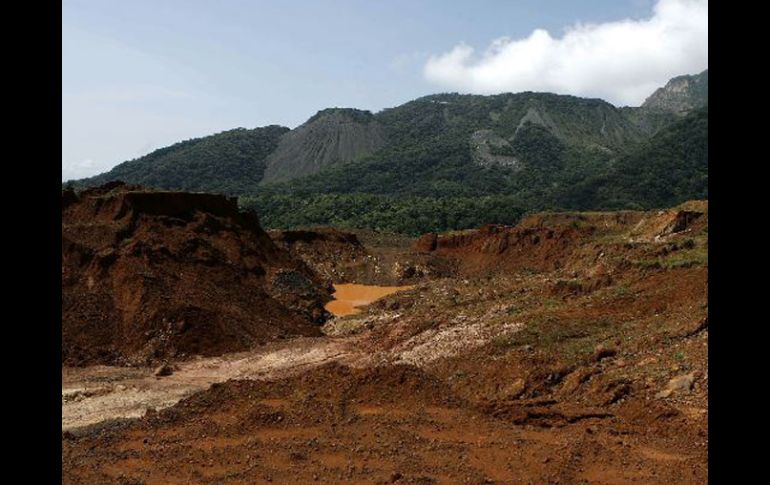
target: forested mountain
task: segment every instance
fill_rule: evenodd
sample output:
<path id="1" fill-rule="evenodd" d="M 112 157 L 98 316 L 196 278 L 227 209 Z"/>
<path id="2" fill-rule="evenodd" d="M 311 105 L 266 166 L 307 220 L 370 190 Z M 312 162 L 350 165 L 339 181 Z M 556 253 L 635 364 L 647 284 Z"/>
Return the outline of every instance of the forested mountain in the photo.
<path id="1" fill-rule="evenodd" d="M 147 155 L 118 165 L 108 172 L 86 179 L 76 181 L 76 185 L 87 186 L 98 185 L 109 181 L 120 180 L 152 187 L 178 190 L 232 193 L 244 193 L 254 189 L 263 178 L 266 166 L 266 158 L 276 150 L 282 135 L 290 131 L 287 127 L 273 126 L 251 129 L 238 128 L 209 136 L 180 142 L 154 151 Z"/>
<path id="2" fill-rule="evenodd" d="M 708 199 L 708 105 L 693 111 L 619 159 L 606 174 L 600 174 L 572 187 L 558 198 L 558 205 L 575 209 L 606 209 L 635 208 L 644 209 L 673 206 L 687 199 Z"/>
<path id="3" fill-rule="evenodd" d="M 707 197 L 707 82 L 706 71 L 698 75 L 677 77 L 651 95 L 640 108 L 618 108 L 602 100 L 533 92 L 487 96 L 452 94 L 429 95 L 374 114 L 367 111 L 334 108 L 321 111 L 295 130 L 274 126 L 251 130 L 239 129 L 177 144 L 117 166 L 106 174 L 75 182 L 80 186 L 118 180 L 162 188 L 221 192 L 240 195 L 243 207 L 256 208 L 268 228 L 321 224 L 382 229 L 416 233 L 432 230 L 461 229 L 485 223 L 513 223 L 524 211 L 548 209 L 647 207 L 676 204 L 687 199 Z"/>

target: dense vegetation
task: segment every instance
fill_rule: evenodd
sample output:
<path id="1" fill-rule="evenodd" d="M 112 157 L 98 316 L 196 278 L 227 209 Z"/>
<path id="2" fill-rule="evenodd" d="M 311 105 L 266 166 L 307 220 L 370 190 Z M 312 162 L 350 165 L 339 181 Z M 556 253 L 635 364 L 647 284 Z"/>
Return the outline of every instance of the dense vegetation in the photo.
<path id="1" fill-rule="evenodd" d="M 344 228 L 366 228 L 379 231 L 418 235 L 423 233 L 474 228 L 486 223 L 505 224 L 516 224 L 525 211 L 516 205 L 516 198 L 507 196 L 463 197 L 402 197 L 356 193 L 352 194 L 318 194 L 307 197 L 287 195 L 265 194 L 243 197 L 239 200 L 245 208 L 256 210 L 264 227 L 285 229 L 298 227 L 329 226 Z"/>
<path id="2" fill-rule="evenodd" d="M 592 177 L 584 183 L 575 185 L 559 199 L 560 205 L 578 209 L 652 208 L 672 206 L 688 199 L 708 199 L 708 106 L 694 111 L 681 120 L 675 123 L 617 161 L 609 172 Z"/>
<path id="3" fill-rule="evenodd" d="M 119 165 L 107 173 L 76 182 L 76 186 L 87 186 L 98 185 L 114 179 L 154 187 L 177 190 L 217 192 L 231 194 L 241 194 L 253 190 L 262 178 L 265 168 L 265 159 L 276 147 L 281 135 L 289 131 L 288 128 L 273 125 L 249 130 L 242 128 L 230 130 L 211 136 L 189 140 L 156 150 L 145 156 Z"/>

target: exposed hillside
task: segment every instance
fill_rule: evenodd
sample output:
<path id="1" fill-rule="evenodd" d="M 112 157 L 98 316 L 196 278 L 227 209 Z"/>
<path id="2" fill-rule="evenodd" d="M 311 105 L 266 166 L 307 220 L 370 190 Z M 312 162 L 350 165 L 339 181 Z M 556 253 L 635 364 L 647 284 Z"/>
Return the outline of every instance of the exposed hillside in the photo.
<path id="1" fill-rule="evenodd" d="M 293 335 L 319 335 L 318 325 L 325 319 L 324 303 L 329 300 L 329 294 L 318 278 L 307 266 L 273 243 L 253 214 L 239 211 L 234 199 L 218 195 L 147 191 L 137 187 L 114 183 L 77 193 L 65 190 L 62 196 L 62 362 L 73 366 L 94 363 L 119 364 L 143 364 L 167 358 L 194 355 L 212 355 L 247 349 L 256 344 Z"/>
<path id="2" fill-rule="evenodd" d="M 266 160 L 266 167 L 262 183 L 275 182 L 314 174 L 329 166 L 351 161 L 374 152 L 385 144 L 385 131 L 382 125 L 376 121 L 370 112 L 350 109 L 328 109 L 318 113 L 301 126 L 282 135 L 281 140 L 277 147 Z"/>
<path id="3" fill-rule="evenodd" d="M 412 251 L 396 240 L 390 247 L 404 261 L 415 258 L 447 262 L 448 273 L 416 279 L 413 286 L 372 303 L 357 314 L 333 318 L 322 327 L 326 337 L 274 343 L 240 354 L 181 362 L 172 376 L 156 378 L 150 369 L 64 369 L 62 376 L 62 469 L 65 483 L 375 483 L 379 484 L 486 483 L 615 483 L 675 484 L 708 483 L 709 421 L 708 202 L 692 201 L 669 210 L 533 214 L 514 227 L 491 226 L 459 233 L 426 235 Z M 363 254 L 384 254 L 368 244 L 369 239 L 333 231 L 291 231 L 272 235 L 338 282 L 351 276 L 376 277 L 358 265 L 381 266 Z"/>

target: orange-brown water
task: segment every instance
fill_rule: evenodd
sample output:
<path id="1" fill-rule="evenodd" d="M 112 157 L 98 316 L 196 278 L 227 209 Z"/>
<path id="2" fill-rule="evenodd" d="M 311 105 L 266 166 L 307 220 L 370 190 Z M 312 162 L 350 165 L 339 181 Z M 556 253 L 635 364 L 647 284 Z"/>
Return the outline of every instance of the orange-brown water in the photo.
<path id="1" fill-rule="evenodd" d="M 334 284 L 335 293 L 332 296 L 336 299 L 331 301 L 324 307 L 335 316 L 345 316 L 355 314 L 361 311 L 358 307 L 366 305 L 388 295 L 411 288 L 413 286 L 379 286 L 355 284 Z"/>

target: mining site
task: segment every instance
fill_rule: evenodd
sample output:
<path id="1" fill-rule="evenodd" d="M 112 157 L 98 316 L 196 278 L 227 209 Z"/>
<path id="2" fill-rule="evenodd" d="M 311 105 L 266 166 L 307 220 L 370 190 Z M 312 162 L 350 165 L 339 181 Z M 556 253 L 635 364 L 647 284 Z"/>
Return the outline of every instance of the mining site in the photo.
<path id="1" fill-rule="evenodd" d="M 514 483 L 706 483 L 708 479 L 708 201 L 694 200 L 660 211 L 531 213 L 514 226 L 488 225 L 472 230 L 409 236 L 328 228 L 264 231 L 254 212 L 239 209 L 235 199 L 220 195 L 155 190 L 114 182 L 81 191 L 62 190 L 62 482 L 95 484 L 238 483 Z"/>

